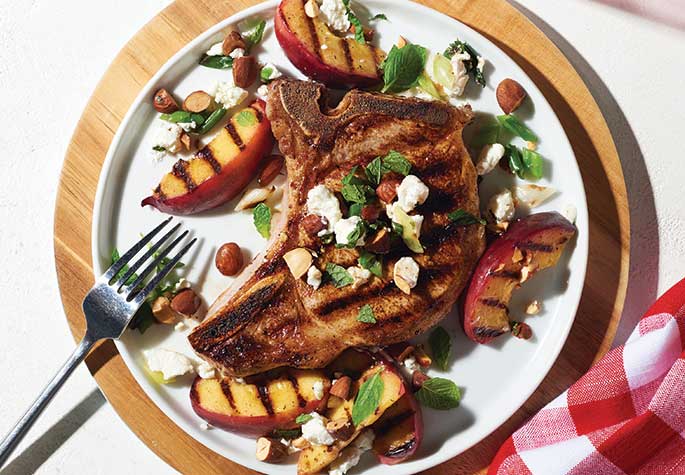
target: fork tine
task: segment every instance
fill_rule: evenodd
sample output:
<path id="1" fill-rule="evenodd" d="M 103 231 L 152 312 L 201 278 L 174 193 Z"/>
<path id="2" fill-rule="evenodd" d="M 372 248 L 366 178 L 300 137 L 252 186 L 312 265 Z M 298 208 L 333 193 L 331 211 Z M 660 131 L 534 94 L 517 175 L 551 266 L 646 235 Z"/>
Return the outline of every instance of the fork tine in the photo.
<path id="1" fill-rule="evenodd" d="M 132 296 L 136 291 L 144 282 L 151 273 L 159 266 L 162 261 L 173 249 L 181 241 L 188 235 L 189 231 L 187 230 L 174 239 L 174 241 L 158 253 L 157 257 L 139 274 L 137 278 L 132 284 L 123 286 L 126 294 L 127 294 L 127 301 L 131 301 L 133 297 Z"/>
<path id="2" fill-rule="evenodd" d="M 135 273 L 137 269 L 141 267 L 150 257 L 154 255 L 157 251 L 180 227 L 182 223 L 177 223 L 174 227 L 155 243 L 148 250 L 143 256 L 130 266 L 128 271 L 118 280 L 116 284 L 118 286 L 117 291 L 118 293 L 124 285 L 128 282 Z"/>
<path id="3" fill-rule="evenodd" d="M 125 265 L 150 241 L 173 219 L 173 217 L 169 217 L 154 229 L 146 235 L 137 243 L 132 247 L 115 263 L 106 271 L 104 275 L 107 281 L 108 282 L 118 274 Z"/>
<path id="4" fill-rule="evenodd" d="M 134 295 L 129 294 L 126 301 L 131 301 L 134 297 L 137 304 L 142 304 L 143 301 L 152 291 L 174 268 L 183 256 L 187 253 L 197 240 L 197 238 L 194 238 L 166 264 L 162 270 L 158 272 L 152 280 L 139 292 Z"/>

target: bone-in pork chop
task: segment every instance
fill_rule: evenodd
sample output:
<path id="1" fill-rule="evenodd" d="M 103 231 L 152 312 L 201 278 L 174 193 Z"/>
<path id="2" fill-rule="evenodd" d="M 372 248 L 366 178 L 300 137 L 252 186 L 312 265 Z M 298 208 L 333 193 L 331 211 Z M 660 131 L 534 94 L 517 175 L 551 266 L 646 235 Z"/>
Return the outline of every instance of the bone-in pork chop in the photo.
<path id="1" fill-rule="evenodd" d="M 264 256 L 236 288 L 230 289 L 215 302 L 207 319 L 190 334 L 189 341 L 198 355 L 217 366 L 227 375 L 246 376 L 282 366 L 305 368 L 323 368 L 344 349 L 354 346 L 382 346 L 402 341 L 426 331 L 446 315 L 462 291 L 484 248 L 484 229 L 481 225 L 461 226 L 450 222 L 447 213 L 459 209 L 479 216 L 479 205 L 475 169 L 462 141 L 462 129 L 473 118 L 470 107 L 457 108 L 441 102 L 432 102 L 353 90 L 333 110 L 326 107 L 326 89 L 318 83 L 283 79 L 270 84 L 267 113 L 280 148 L 286 159 L 288 178 L 287 210 L 283 224 Z M 415 210 L 425 217 L 420 237 L 425 253 L 415 255 L 405 247 L 393 250 L 383 260 L 383 278 L 373 276 L 367 284 L 355 289 L 350 285 L 339 289 L 326 279 L 318 290 L 292 275 L 282 256 L 294 248 L 305 247 L 316 252 L 313 264 L 324 270 L 328 262 L 347 267 L 357 264 L 359 249 L 337 249 L 334 244 L 323 245 L 318 237 L 308 234 L 300 224 L 307 213 L 307 192 L 321 183 L 333 191 L 341 191 L 343 177 L 356 165 L 363 167 L 376 157 L 385 155 L 392 150 L 402 153 L 412 165 L 412 170 L 430 189 L 429 198 Z M 403 256 L 412 256 L 421 267 L 418 283 L 408 296 L 392 282 L 394 263 Z M 373 324 L 358 321 L 359 309 L 366 304 L 371 305 L 377 322 Z"/>

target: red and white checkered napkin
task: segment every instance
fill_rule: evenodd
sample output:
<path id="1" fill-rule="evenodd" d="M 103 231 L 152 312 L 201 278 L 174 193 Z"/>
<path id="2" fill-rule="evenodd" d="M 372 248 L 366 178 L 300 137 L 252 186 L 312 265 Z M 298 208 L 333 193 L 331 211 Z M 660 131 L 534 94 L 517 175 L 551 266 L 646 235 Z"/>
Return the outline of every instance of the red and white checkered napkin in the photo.
<path id="1" fill-rule="evenodd" d="M 500 449 L 489 468 L 488 475 L 614 475 L 635 474 L 666 475 L 685 474 L 685 279 L 661 297 L 643 317 L 625 345 L 610 352 L 564 393 L 550 403 L 511 436 Z"/>

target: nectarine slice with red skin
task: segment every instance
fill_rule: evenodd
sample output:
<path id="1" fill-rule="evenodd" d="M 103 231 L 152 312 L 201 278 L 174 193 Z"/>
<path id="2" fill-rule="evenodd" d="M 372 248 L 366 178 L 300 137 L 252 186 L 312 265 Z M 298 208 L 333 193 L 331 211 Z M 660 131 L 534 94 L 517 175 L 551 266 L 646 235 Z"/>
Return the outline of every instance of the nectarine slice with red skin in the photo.
<path id="1" fill-rule="evenodd" d="M 203 148 L 190 161 L 180 160 L 174 165 L 172 172 L 165 175 L 152 195 L 141 202 L 143 206 L 150 205 L 165 213 L 176 215 L 191 215 L 217 207 L 236 197 L 260 171 L 263 159 L 272 152 L 274 141 L 270 125 L 265 113 L 265 103 L 258 99 L 247 107 L 237 111 L 209 144 Z"/>
<path id="2" fill-rule="evenodd" d="M 335 35 L 320 17 L 309 18 L 304 11 L 305 0 L 283 0 L 277 10 L 274 27 L 277 39 L 290 61 L 307 76 L 331 87 L 343 88 L 352 87 L 370 87 L 380 84 L 382 80 L 379 66 L 385 57 L 383 51 L 368 44 L 362 45 L 353 38 L 343 38 Z"/>
<path id="3" fill-rule="evenodd" d="M 557 212 L 544 212 L 530 215 L 514 222 L 503 235 L 492 243 L 481 258 L 472 277 L 465 299 L 464 312 L 464 330 L 469 338 L 479 343 L 485 343 L 510 330 L 508 305 L 513 291 L 537 271 L 556 265 L 567 243 L 577 233 L 577 228 Z"/>
<path id="4" fill-rule="evenodd" d="M 218 379 L 208 379 L 196 378 L 191 388 L 190 394 L 191 404 L 197 415 L 215 427 L 253 437 L 258 437 L 279 429 L 287 429 L 296 427 L 295 420 L 298 415 L 322 410 L 326 405 L 330 387 L 330 380 L 320 370 L 299 370 L 289 369 L 273 377 L 267 377 L 253 384 L 240 382 L 232 378 Z M 315 381 L 323 383 L 324 393 L 323 399 L 317 399 L 312 387 Z"/>
<path id="5" fill-rule="evenodd" d="M 423 435 L 423 424 L 420 406 L 412 393 L 408 391 L 375 422 L 372 427 L 375 434 L 373 445 L 373 450 L 380 462 L 387 465 L 393 465 L 409 459 L 418 449 L 421 443 Z"/>

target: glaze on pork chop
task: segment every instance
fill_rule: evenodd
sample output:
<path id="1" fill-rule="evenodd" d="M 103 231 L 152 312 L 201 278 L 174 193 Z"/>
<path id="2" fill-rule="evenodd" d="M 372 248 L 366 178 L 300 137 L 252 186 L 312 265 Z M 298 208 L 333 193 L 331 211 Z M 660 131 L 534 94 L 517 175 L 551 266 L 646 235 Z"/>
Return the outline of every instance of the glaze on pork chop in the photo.
<path id="1" fill-rule="evenodd" d="M 462 128 L 473 118 L 470 107 L 457 108 L 444 103 L 411 99 L 352 90 L 334 110 L 326 107 L 325 88 L 317 83 L 283 79 L 270 84 L 267 112 L 275 136 L 286 159 L 288 178 L 288 208 L 284 223 L 263 258 L 237 289 L 230 289 L 212 306 L 208 319 L 190 334 L 189 341 L 198 355 L 217 366 L 227 375 L 246 376 L 282 366 L 305 368 L 323 368 L 344 349 L 354 346 L 382 346 L 402 341 L 426 331 L 446 315 L 462 291 L 484 248 L 484 229 L 481 225 L 457 226 L 450 223 L 446 214 L 459 208 L 479 216 L 479 205 L 475 169 L 462 141 Z M 295 280 L 281 256 L 298 246 L 316 250 L 315 265 L 323 270 L 329 262 L 346 267 L 357 265 L 358 249 L 336 249 L 334 245 L 323 246 L 318 238 L 309 236 L 299 225 L 306 214 L 307 192 L 317 184 L 325 184 L 330 190 L 341 191 L 343 177 L 356 165 L 364 166 L 376 157 L 386 155 L 391 150 L 402 152 L 412 164 L 412 170 L 430 189 L 429 199 L 416 210 L 425 217 L 420 239 L 426 253 L 414 254 L 403 246 L 384 257 L 383 279 L 374 276 L 367 284 L 357 289 L 350 287 L 337 288 L 326 280 L 316 291 L 302 279 Z M 421 268 L 418 284 L 408 296 L 392 282 L 393 264 L 402 256 L 413 256 Z M 359 310 L 365 303 L 372 306 L 377 324 L 357 322 Z"/>

